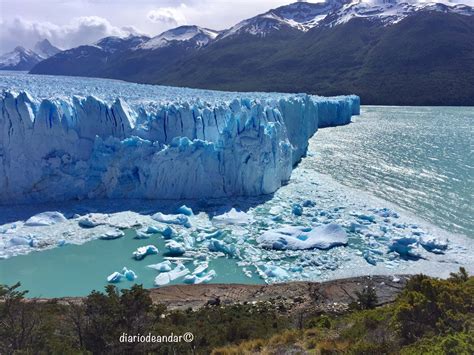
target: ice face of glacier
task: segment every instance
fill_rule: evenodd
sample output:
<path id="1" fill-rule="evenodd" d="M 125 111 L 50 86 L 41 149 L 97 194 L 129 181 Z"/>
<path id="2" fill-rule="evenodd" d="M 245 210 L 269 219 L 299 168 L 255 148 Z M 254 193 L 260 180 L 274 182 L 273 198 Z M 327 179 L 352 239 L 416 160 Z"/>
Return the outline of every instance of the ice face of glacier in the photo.
<path id="1" fill-rule="evenodd" d="M 85 91 L 69 86 L 53 95 L 51 87 L 46 90 L 51 97 L 45 97 L 35 85 L 31 87 L 33 94 L 8 87 L 9 81 L 0 78 L 0 83 L 5 87 L 0 96 L 0 203 L 57 201 L 91 198 L 132 198 L 167 199 L 250 196 L 272 193 L 289 180 L 293 166 L 306 154 L 309 139 L 320 127 L 349 123 L 352 115 L 359 113 L 359 98 L 355 96 L 325 98 L 302 94 L 222 93 L 185 89 L 174 89 L 180 97 L 174 101 L 168 97 L 171 89 L 163 87 L 162 96 L 156 87 L 103 80 L 96 81 L 104 92 L 112 86 L 121 93 L 101 94 L 97 86 L 92 91 L 99 95 L 82 97 L 73 93 Z M 46 82 L 46 86 L 55 84 L 54 78 Z"/>

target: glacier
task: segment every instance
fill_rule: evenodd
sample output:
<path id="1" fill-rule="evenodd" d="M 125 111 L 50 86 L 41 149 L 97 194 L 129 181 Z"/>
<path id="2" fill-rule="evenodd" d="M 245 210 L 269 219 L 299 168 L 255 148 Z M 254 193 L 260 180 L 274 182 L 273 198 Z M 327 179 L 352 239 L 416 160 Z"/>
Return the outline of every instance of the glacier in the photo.
<path id="1" fill-rule="evenodd" d="M 253 93 L 236 93 L 142 85 L 102 79 L 69 79 L 28 75 L 4 76 L 0 76 L 0 204 L 110 198 L 181 199 L 213 198 L 270 194 L 289 181 L 293 168 L 307 152 L 309 138 L 321 127 L 349 124 L 352 115 L 359 115 L 360 101 L 356 95 L 327 98 L 303 94 Z"/>

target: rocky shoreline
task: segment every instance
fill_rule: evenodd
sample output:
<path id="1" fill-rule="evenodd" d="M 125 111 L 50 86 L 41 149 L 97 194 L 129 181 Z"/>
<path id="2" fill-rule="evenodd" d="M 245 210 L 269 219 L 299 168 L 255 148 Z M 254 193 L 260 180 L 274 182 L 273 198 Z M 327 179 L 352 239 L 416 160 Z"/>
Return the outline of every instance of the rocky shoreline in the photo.
<path id="1" fill-rule="evenodd" d="M 266 285 L 220 284 L 176 285 L 150 289 L 150 295 L 154 304 L 164 304 L 168 310 L 185 310 L 190 308 L 195 310 L 207 306 L 227 306 L 237 304 L 267 302 L 284 311 L 296 312 L 305 309 L 309 309 L 323 313 L 328 312 L 335 313 L 344 312 L 348 307 L 350 303 L 356 300 L 356 292 L 360 292 L 365 287 L 374 287 L 378 299 L 377 304 L 381 305 L 393 302 L 397 296 L 403 289 L 409 277 L 408 275 L 392 276 L 376 275 L 333 280 L 324 282 L 291 282 Z M 85 299 L 81 297 L 66 297 L 64 298 L 39 298 L 27 300 L 45 302 L 53 300 L 61 304 L 80 303 Z"/>

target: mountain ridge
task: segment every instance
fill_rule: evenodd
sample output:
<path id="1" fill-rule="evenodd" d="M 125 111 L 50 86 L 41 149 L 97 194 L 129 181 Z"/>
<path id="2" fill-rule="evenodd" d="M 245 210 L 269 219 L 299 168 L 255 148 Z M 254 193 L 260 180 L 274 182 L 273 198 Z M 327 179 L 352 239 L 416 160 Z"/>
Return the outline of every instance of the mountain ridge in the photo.
<path id="1" fill-rule="evenodd" d="M 243 21 L 227 30 L 215 31 L 194 26 L 182 26 L 165 32 L 152 38 L 142 38 L 136 45 L 105 55 L 93 50 L 85 57 L 76 54 L 78 48 L 63 52 L 36 65 L 30 73 L 104 77 L 144 83 L 228 90 L 305 92 L 322 95 L 357 94 L 368 104 L 444 105 L 474 105 L 474 94 L 470 80 L 474 81 L 474 9 L 465 5 L 452 5 L 395 0 L 330 0 L 326 3 L 315 4 L 299 2 L 277 8 Z M 392 90 L 398 90 L 397 95 L 389 95 Z"/>

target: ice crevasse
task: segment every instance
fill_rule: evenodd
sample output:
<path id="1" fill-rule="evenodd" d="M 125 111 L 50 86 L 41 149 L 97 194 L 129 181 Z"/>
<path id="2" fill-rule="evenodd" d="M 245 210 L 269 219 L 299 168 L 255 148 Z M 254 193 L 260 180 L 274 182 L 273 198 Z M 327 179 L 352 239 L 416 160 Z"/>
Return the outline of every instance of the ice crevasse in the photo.
<path id="1" fill-rule="evenodd" d="M 352 115 L 359 114 L 360 100 L 355 95 L 327 98 L 302 94 L 236 94 L 231 100 L 227 92 L 225 99 L 206 102 L 200 99 L 175 100 L 157 99 L 151 104 L 127 103 L 127 99 L 117 98 L 109 100 L 92 96 L 58 96 L 37 99 L 27 92 L 4 89 L 0 97 L 0 203 L 59 201 L 90 198 L 132 198 L 169 199 L 250 196 L 272 193 L 289 180 L 293 166 L 306 154 L 309 138 L 321 127 L 349 124 Z"/>

